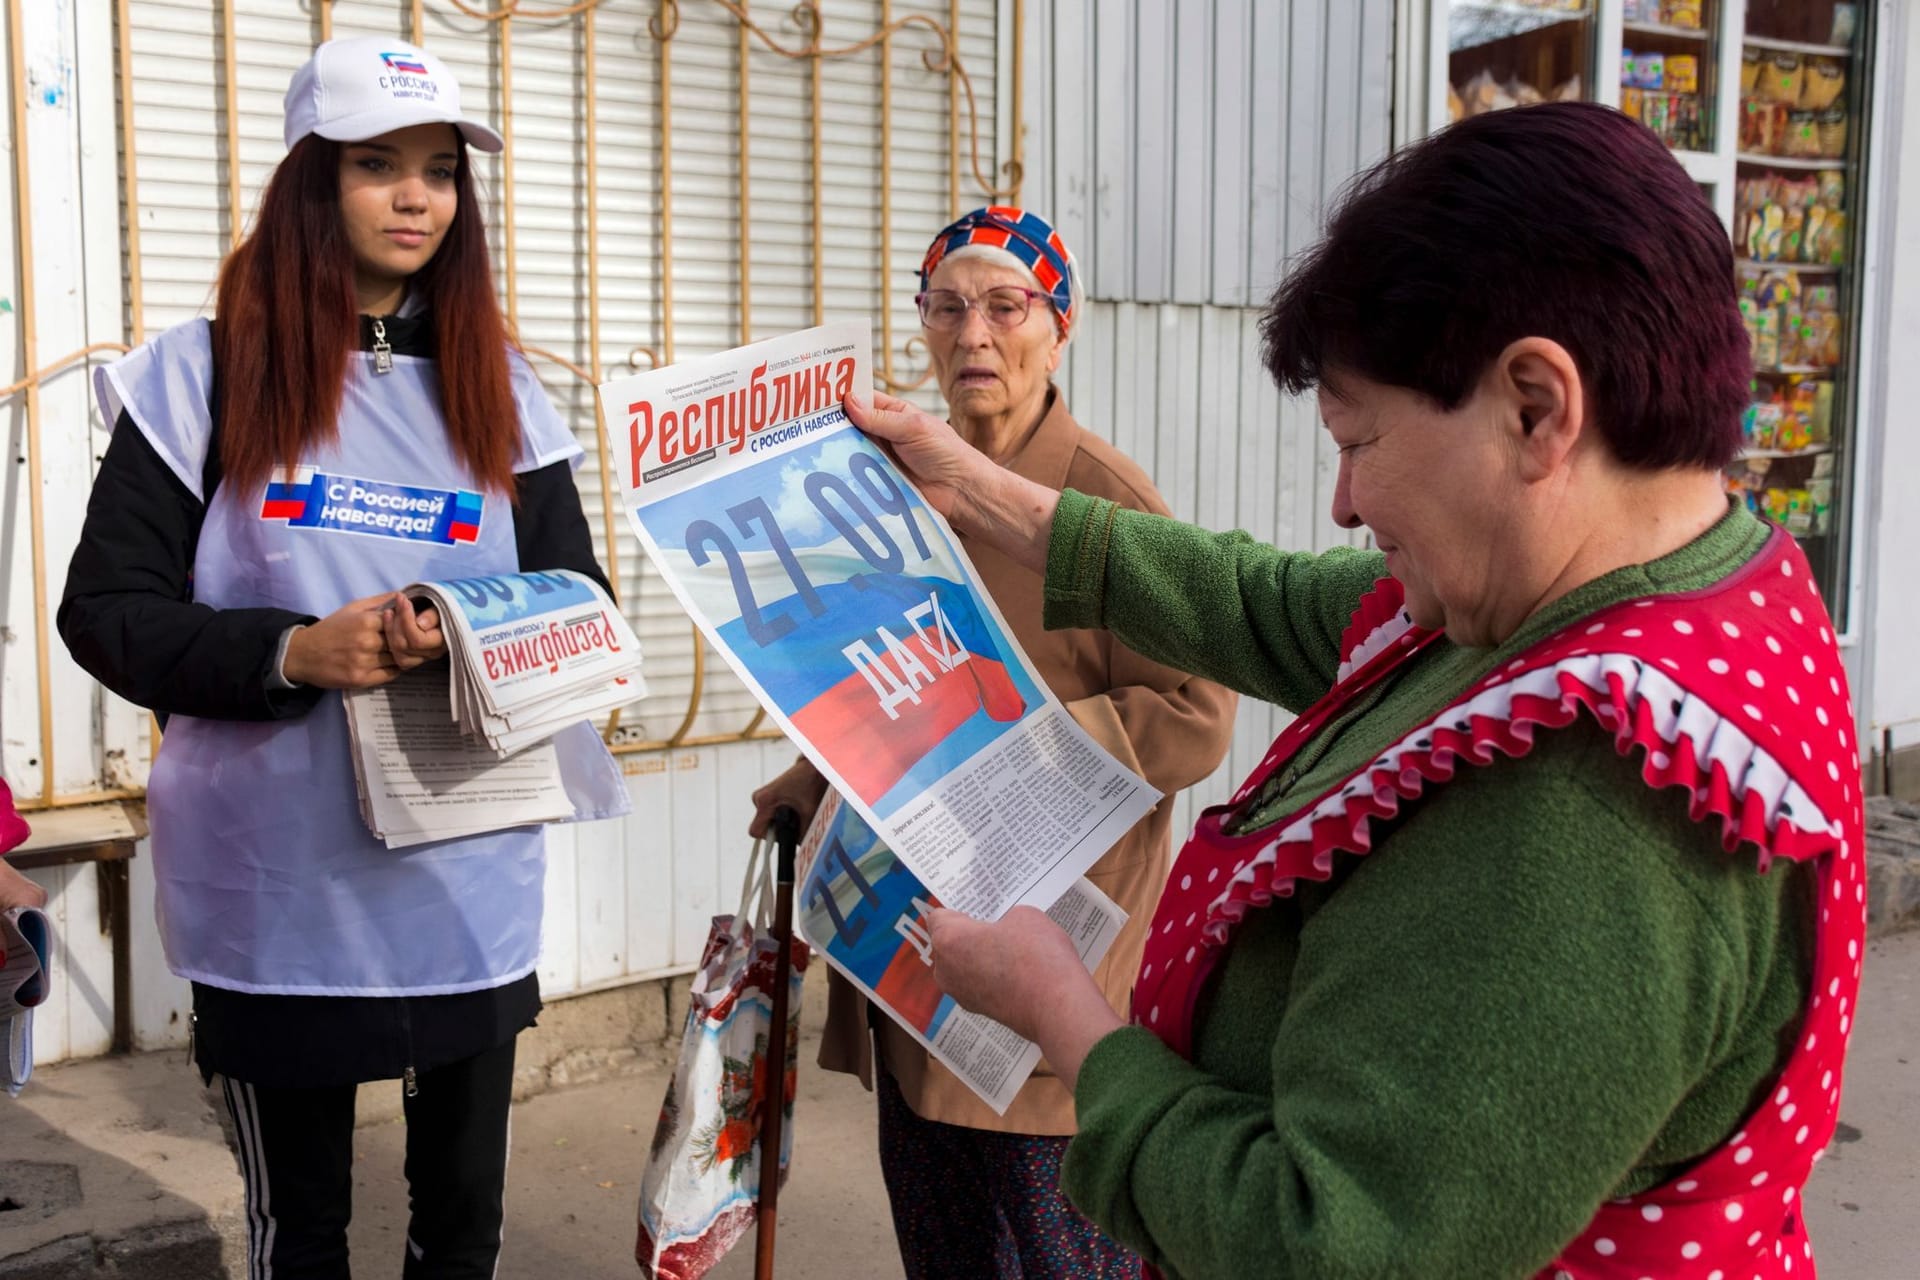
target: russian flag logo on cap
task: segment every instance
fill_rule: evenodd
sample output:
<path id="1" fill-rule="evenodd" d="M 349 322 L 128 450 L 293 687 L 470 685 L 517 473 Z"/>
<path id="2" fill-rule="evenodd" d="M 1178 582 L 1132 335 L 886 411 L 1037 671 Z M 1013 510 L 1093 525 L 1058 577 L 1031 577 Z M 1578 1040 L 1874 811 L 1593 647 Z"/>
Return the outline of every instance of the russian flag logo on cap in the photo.
<path id="1" fill-rule="evenodd" d="M 398 73 L 421 75 L 429 74 L 428 68 L 420 61 L 410 55 L 402 53 L 384 52 L 380 56 L 388 68 Z"/>

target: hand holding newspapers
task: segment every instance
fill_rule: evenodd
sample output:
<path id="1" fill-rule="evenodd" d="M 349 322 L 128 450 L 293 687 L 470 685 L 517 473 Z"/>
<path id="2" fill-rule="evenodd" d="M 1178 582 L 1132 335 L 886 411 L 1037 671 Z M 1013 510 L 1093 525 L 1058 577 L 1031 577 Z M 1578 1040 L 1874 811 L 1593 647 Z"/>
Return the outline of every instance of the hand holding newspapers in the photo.
<path id="1" fill-rule="evenodd" d="M 843 399 L 871 388 L 871 333 L 865 321 L 825 326 L 610 382 L 601 388 L 602 426 L 619 466 L 629 522 L 654 565 L 700 628 L 777 724 L 824 774 L 871 839 L 909 894 L 991 920 L 1020 904 L 1062 909 L 1094 962 L 1125 915 L 1085 884 L 1082 874 L 1160 800 L 1156 790 L 1098 745 L 1072 718 L 1020 648 L 952 531 L 883 452 L 845 418 Z M 891 1015 L 933 1047 L 983 1098 L 1003 1110 L 1038 1055 L 998 1025 L 889 1003 L 891 986 L 848 964 Z M 878 972 L 923 964 L 889 915 L 857 885 L 853 894 L 886 920 L 874 927 L 887 957 Z M 853 907 L 847 879 L 827 900 Z"/>
<path id="2" fill-rule="evenodd" d="M 448 649 L 447 661 L 425 664 L 378 688 L 348 692 L 345 703 L 362 814 L 370 829 L 392 848 L 565 818 L 572 814 L 555 750 L 547 740 L 567 726 L 643 697 L 640 646 L 630 626 L 597 583 L 573 571 L 545 571 L 412 584 L 403 593 L 438 610 Z"/>

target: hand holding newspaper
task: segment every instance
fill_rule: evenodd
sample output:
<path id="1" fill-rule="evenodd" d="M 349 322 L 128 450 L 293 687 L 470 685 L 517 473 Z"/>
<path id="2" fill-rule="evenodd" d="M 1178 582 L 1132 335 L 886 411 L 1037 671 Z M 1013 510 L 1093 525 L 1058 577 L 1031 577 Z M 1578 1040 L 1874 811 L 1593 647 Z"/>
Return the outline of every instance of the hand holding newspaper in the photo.
<path id="1" fill-rule="evenodd" d="M 1003 1116 L 1041 1056 L 1039 1047 L 989 1018 L 962 1009 L 935 983 L 924 916 L 941 901 L 893 853 L 839 794 L 829 791 L 796 855 L 796 926 L 803 939 L 997 1112 Z M 1128 919 L 1126 913 L 1083 876 L 1048 909 L 1048 915 L 1070 935 L 1090 972 L 1098 965 Z"/>
<path id="2" fill-rule="evenodd" d="M 392 848 L 565 818 L 572 813 L 550 737 L 568 726 L 643 697 L 640 646 L 629 624 L 598 584 L 573 571 L 545 571 L 413 584 L 403 592 L 438 610 L 448 649 L 447 665 L 428 663 L 379 688 L 352 691 L 344 698 L 363 819 Z"/>

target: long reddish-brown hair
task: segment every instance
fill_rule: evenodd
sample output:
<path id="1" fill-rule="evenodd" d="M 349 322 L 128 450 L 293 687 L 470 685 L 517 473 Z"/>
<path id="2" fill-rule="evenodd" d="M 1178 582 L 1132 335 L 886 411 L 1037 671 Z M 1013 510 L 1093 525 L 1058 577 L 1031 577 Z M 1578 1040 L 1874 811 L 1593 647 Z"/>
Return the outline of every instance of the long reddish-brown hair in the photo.
<path id="1" fill-rule="evenodd" d="M 276 467 L 294 468 L 308 448 L 335 440 L 350 354 L 358 345 L 359 322 L 354 283 L 354 259 L 340 210 L 340 144 L 311 134 L 295 145 L 268 182 L 252 231 L 224 262 L 218 282 L 214 351 L 219 380 L 218 427 L 223 477 L 250 489 L 265 482 Z M 430 313 L 443 416 L 454 449 L 484 488 L 513 495 L 512 464 L 519 427 L 508 362 L 510 335 L 494 294 L 484 224 L 473 186 L 465 141 L 460 140 L 456 170 L 457 213 L 432 259 L 409 283 Z"/>

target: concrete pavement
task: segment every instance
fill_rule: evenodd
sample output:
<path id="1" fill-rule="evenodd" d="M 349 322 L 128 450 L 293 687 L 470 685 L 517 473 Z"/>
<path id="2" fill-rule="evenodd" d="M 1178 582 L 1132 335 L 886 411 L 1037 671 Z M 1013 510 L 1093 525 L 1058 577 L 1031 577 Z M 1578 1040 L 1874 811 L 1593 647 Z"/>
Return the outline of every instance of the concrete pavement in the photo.
<path id="1" fill-rule="evenodd" d="M 1808 1186 L 1803 1203 L 1823 1275 L 1843 1280 L 1909 1280 L 1920 1275 L 1920 932 L 1908 931 L 1868 941 L 1858 1022 L 1850 1048 L 1840 1129 Z"/>
<path id="2" fill-rule="evenodd" d="M 22 1207 L 0 1211 L 0 1280 L 90 1280 L 94 1277 L 136 1277 L 140 1280 L 213 1280 L 240 1276 L 239 1182 L 209 1101 L 179 1053 L 82 1062 L 41 1072 L 21 1100 L 0 1103 L 0 1206 L 10 1197 Z M 1871 942 L 1839 1136 L 1804 1197 L 1824 1276 L 1832 1280 L 1912 1280 L 1920 1271 L 1920 932 L 1911 931 Z M 640 1061 L 623 1077 L 544 1093 L 515 1105 L 506 1242 L 498 1280 L 593 1280 L 634 1276 L 631 1254 L 637 1181 L 668 1072 L 664 1062 Z M 783 1196 L 778 1258 L 781 1280 L 880 1280 L 900 1274 L 875 1158 L 871 1100 L 853 1080 L 811 1068 L 824 981 L 810 981 L 794 1172 Z M 359 1280 L 396 1280 L 404 1244 L 403 1127 L 376 1121 L 359 1131 L 353 1248 Z M 750 1241 L 713 1272 L 715 1280 L 745 1280 L 753 1273 Z M 369 1098 L 368 1114 L 396 1108 L 398 1084 L 378 1086 L 394 1096 Z"/>
<path id="3" fill-rule="evenodd" d="M 509 1221 L 497 1280 L 628 1280 L 638 1274 L 632 1259 L 639 1179 L 669 1073 L 664 1067 L 630 1079 L 548 1093 L 516 1107 L 509 1170 Z M 878 1173 L 871 1099 L 852 1078 L 814 1068 L 815 1034 L 824 1016 L 824 968 L 809 977 L 793 1164 L 783 1192 L 776 1255 L 780 1280 L 852 1280 L 900 1276 L 883 1186 Z M 403 1177 L 404 1127 L 396 1123 L 361 1130 L 352 1241 L 357 1277 L 380 1280 L 398 1276 L 406 1219 Z M 752 1280 L 753 1244 L 750 1236 L 711 1274 L 712 1280 Z"/>

